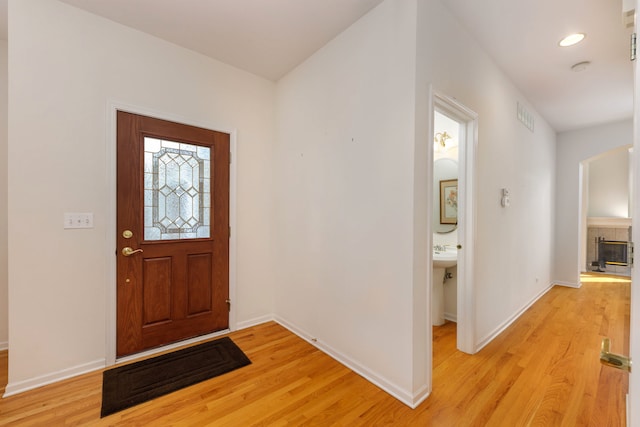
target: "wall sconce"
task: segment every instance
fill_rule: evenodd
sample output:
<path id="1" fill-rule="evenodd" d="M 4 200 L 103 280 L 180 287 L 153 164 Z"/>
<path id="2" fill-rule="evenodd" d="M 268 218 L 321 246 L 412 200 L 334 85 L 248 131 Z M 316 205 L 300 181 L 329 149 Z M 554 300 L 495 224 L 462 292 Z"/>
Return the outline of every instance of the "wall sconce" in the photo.
<path id="1" fill-rule="evenodd" d="M 443 150 L 446 148 L 446 140 L 451 139 L 451 137 L 446 131 L 444 132 L 439 132 L 435 134 L 434 141 L 436 144 L 436 148 L 438 151 Z"/>

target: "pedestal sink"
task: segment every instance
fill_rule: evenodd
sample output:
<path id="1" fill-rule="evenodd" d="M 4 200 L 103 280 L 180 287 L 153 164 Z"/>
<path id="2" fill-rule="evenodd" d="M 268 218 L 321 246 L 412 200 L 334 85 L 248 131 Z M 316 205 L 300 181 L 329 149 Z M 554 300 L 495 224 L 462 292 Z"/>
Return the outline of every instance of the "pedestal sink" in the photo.
<path id="1" fill-rule="evenodd" d="M 443 287 L 445 278 L 446 268 L 454 267 L 457 263 L 457 249 L 445 247 L 438 247 L 433 250 L 432 299 L 432 325 L 439 326 L 445 323 L 444 312 L 444 291 Z"/>
<path id="2" fill-rule="evenodd" d="M 444 250 L 433 250 L 433 266 L 437 268 L 449 268 L 455 266 L 457 263 L 457 249 L 453 248 L 447 248 Z"/>

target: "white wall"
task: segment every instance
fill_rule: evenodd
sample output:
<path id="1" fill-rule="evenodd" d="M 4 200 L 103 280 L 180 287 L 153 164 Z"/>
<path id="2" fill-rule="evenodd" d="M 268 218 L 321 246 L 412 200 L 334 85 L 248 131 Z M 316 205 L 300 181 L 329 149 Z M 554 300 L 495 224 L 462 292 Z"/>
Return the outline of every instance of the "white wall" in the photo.
<path id="1" fill-rule="evenodd" d="M 480 113 L 477 181 L 477 269 L 471 275 L 476 281 L 477 315 L 475 325 L 478 346 L 489 339 L 551 285 L 551 261 L 554 202 L 555 133 L 439 2 L 387 0 L 279 82 L 275 182 L 277 193 L 274 207 L 278 237 L 276 312 L 288 324 L 323 347 L 360 367 L 405 400 L 415 402 L 430 385 L 428 358 L 431 349 L 426 290 L 431 270 L 426 260 L 430 242 L 431 194 L 427 178 L 432 172 L 432 133 L 429 114 L 429 84 Z M 534 134 L 516 120 L 516 103 L 527 105 L 537 121 Z M 513 202 L 509 209 L 500 208 L 500 188 L 511 188 Z"/>
<path id="2" fill-rule="evenodd" d="M 579 243 L 581 233 L 586 232 L 586 228 L 582 225 L 580 187 L 580 163 L 608 151 L 632 144 L 633 124 L 632 119 L 573 131 L 563 132 L 558 135 L 557 154 L 556 207 L 555 216 L 556 220 L 554 280 L 561 283 L 575 286 L 579 286 L 579 273 L 583 265 L 584 253 L 581 254 Z M 587 212 L 582 212 L 585 217 Z"/>
<path id="3" fill-rule="evenodd" d="M 8 341 L 8 270 L 7 216 L 8 214 L 7 201 L 8 184 L 7 171 L 7 151 L 8 147 L 7 138 L 7 110 L 8 104 L 7 100 L 8 96 L 7 91 L 8 85 L 7 44 L 7 40 L 0 40 L 0 350 L 6 349 Z"/>
<path id="4" fill-rule="evenodd" d="M 280 319 L 308 338 L 316 338 L 318 345 L 360 370 L 405 401 L 413 398 L 412 359 L 413 343 L 412 236 L 415 40 L 415 1 L 389 0 L 380 5 L 277 83 L 277 138 L 274 169 L 275 210 L 277 241 L 276 284 L 276 312 Z"/>
<path id="5" fill-rule="evenodd" d="M 108 222 L 115 212 L 108 199 L 114 184 L 107 160 L 115 142 L 109 139 L 109 101 L 115 101 L 227 130 L 237 130 L 237 282 L 237 321 L 242 322 L 272 314 L 271 237 L 270 221 L 271 153 L 274 136 L 274 84 L 200 55 L 53 0 L 9 1 L 9 146 L 8 150 L 9 292 L 9 331 L 10 343 L 9 390 L 100 365 L 105 359 L 105 296 L 114 284 L 107 281 L 114 249 L 106 246 L 114 231 Z M 63 212 L 94 212 L 95 228 L 88 230 L 62 230 Z"/>
<path id="6" fill-rule="evenodd" d="M 474 281 L 476 305 L 475 332 L 477 345 L 483 345 L 517 315 L 524 308 L 549 287 L 552 281 L 550 256 L 553 246 L 553 226 L 555 171 L 555 133 L 473 39 L 439 1 L 418 2 L 418 84 L 417 89 L 419 118 L 427 114 L 429 84 L 439 91 L 453 97 L 479 114 L 476 183 L 476 211 L 475 270 L 468 275 Z M 535 132 L 531 132 L 517 120 L 517 102 L 526 107 L 535 118 Z M 503 208 L 500 203 L 502 187 L 511 190 L 511 207 Z"/>
<path id="7" fill-rule="evenodd" d="M 592 217 L 610 217 L 627 218 L 629 214 L 630 191 L 629 186 L 629 147 L 623 147 L 608 152 L 589 161 L 588 172 L 589 177 L 588 190 L 588 209 L 587 216 Z"/>
<path id="8" fill-rule="evenodd" d="M 278 318 L 410 404 L 425 396 L 430 384 L 430 330 L 428 297 L 431 205 L 432 135 L 429 106 L 429 84 L 479 113 L 475 269 L 477 345 L 482 345 L 550 285 L 554 202 L 555 134 L 439 1 L 387 0 L 277 83 L 274 111 L 274 85 L 188 51 L 51 0 L 10 1 L 9 190 L 10 384 L 104 359 L 105 341 L 106 240 L 111 231 L 105 223 L 113 208 L 107 205 L 109 185 L 105 153 L 109 150 L 107 104 L 112 99 L 238 130 L 238 321 L 246 321 L 275 312 Z M 96 228 L 82 231 L 62 231 L 62 213 L 69 210 L 95 212 Z M 516 120 L 516 102 L 526 105 L 537 120 L 534 134 Z M 512 206 L 506 210 L 500 206 L 500 188 L 512 190 Z"/>

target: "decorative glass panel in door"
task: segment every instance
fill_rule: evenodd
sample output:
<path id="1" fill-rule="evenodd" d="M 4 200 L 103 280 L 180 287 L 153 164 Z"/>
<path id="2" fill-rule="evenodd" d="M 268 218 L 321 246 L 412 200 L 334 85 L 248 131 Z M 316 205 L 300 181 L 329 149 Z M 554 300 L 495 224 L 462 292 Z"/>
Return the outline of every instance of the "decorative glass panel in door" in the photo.
<path id="1" fill-rule="evenodd" d="M 211 148 L 153 138 L 145 136 L 144 141 L 144 237 L 146 241 L 163 240 L 205 238 L 210 238 L 210 166 Z"/>

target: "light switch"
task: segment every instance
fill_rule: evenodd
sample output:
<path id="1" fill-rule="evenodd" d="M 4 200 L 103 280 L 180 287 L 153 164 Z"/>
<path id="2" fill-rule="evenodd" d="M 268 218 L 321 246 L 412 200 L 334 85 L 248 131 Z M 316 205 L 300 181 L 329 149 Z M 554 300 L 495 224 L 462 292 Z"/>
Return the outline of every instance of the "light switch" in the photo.
<path id="1" fill-rule="evenodd" d="M 93 213 L 64 213 L 64 229 L 80 229 L 93 228 Z"/>
<path id="2" fill-rule="evenodd" d="M 510 193 L 509 189 L 505 188 L 502 189 L 502 194 L 501 203 L 502 207 L 509 207 L 510 205 Z"/>

